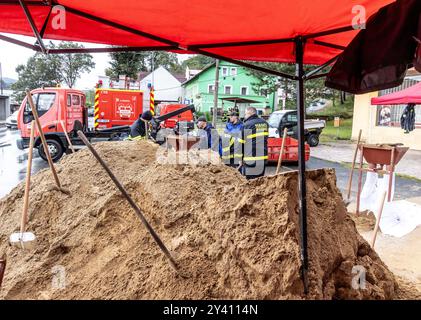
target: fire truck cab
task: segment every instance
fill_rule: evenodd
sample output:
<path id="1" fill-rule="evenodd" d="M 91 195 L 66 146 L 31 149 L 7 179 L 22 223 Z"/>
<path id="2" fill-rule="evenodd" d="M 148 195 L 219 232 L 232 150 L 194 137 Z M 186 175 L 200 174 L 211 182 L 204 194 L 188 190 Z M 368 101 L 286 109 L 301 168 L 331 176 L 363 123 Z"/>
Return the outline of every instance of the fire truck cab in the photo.
<path id="1" fill-rule="evenodd" d="M 47 140 L 48 146 L 53 160 L 58 160 L 69 146 L 64 134 L 64 129 L 68 133 L 76 128 L 86 130 L 87 118 L 87 114 L 85 104 L 85 94 L 81 91 L 72 89 L 56 88 L 44 88 L 42 89 L 36 89 L 31 91 L 32 97 L 38 112 L 42 130 Z M 24 149 L 29 146 L 29 142 L 31 127 L 31 123 L 34 118 L 30 106 L 25 96 L 18 113 L 18 127 L 21 133 L 21 139 L 17 140 L 18 149 Z M 42 158 L 46 158 L 42 147 L 37 128 L 35 130 L 35 142 L 34 146 L 38 147 L 39 153 Z"/>

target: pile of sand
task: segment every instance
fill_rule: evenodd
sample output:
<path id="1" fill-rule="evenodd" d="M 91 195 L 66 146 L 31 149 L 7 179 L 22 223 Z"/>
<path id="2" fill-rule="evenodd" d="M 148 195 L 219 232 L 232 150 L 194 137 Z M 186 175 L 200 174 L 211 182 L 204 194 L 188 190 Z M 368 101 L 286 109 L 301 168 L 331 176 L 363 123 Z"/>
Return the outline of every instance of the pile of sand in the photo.
<path id="1" fill-rule="evenodd" d="M 300 262 L 296 173 L 267 177 L 248 182 L 234 169 L 222 165 L 197 162 L 196 166 L 163 164 L 155 162 L 157 146 L 146 142 L 110 142 L 97 144 L 96 148 L 133 196 L 152 225 L 173 253 L 187 279 L 176 274 L 132 210 L 87 149 L 64 158 L 57 167 L 64 186 L 71 190 L 71 197 L 52 189 L 53 180 L 49 171 L 45 170 L 34 176 L 31 191 L 31 221 L 28 227 L 39 239 L 34 251 L 23 251 L 8 245 L 8 236 L 18 229 L 23 199 L 23 183 L 16 188 L 0 202 L 0 254 L 7 254 L 8 263 L 0 298 L 15 299 L 263 299 L 307 298 L 312 299 L 385 299 L 415 297 L 408 288 L 400 289 L 393 275 L 357 232 L 353 221 L 349 218 L 336 185 L 334 172 L 330 170 L 308 171 L 309 251 L 310 255 L 309 294 L 305 297 L 300 276 Z M 354 266 L 365 267 L 367 284 L 364 290 L 351 289 Z"/>

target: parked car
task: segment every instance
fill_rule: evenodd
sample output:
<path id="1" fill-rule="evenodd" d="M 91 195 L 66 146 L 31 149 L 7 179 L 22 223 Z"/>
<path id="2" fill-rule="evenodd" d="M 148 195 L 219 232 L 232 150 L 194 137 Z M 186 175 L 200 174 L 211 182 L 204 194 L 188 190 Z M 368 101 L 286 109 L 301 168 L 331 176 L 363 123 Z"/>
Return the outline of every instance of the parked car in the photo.
<path id="1" fill-rule="evenodd" d="M 307 109 L 307 112 L 310 113 L 319 111 L 323 109 L 327 106 L 327 101 L 323 99 L 318 99 L 310 103 L 310 104 Z"/>
<path id="2" fill-rule="evenodd" d="M 298 138 L 297 125 L 297 112 L 294 110 L 286 110 L 282 111 L 276 111 L 271 114 L 268 120 L 269 126 L 269 137 L 280 137 L 285 127 L 288 129 L 288 135 L 296 139 Z M 312 147 L 316 147 L 319 143 L 319 137 L 322 131 L 326 126 L 326 122 L 323 120 L 305 120 L 304 126 L 305 128 L 305 136 L 307 143 Z"/>
<path id="3" fill-rule="evenodd" d="M 17 119 L 18 111 L 16 111 L 6 119 L 6 127 L 10 129 L 17 129 L 18 127 Z"/>

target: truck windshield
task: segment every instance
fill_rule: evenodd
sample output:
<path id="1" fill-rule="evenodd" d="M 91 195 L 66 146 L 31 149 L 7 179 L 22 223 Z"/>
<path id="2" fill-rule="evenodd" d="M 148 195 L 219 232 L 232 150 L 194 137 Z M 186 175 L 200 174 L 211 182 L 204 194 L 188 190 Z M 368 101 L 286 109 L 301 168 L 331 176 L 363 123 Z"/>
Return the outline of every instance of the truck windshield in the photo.
<path id="1" fill-rule="evenodd" d="M 37 109 L 39 117 L 40 117 L 48 111 L 54 104 L 56 98 L 56 94 L 51 92 L 49 93 L 38 93 L 32 94 L 32 98 L 34 102 L 37 107 Z M 28 101 L 27 101 L 24 109 L 25 113 L 24 119 L 24 123 L 29 123 L 33 118 L 31 115 L 32 111 Z"/>
<path id="2" fill-rule="evenodd" d="M 279 128 L 279 126 L 280 122 L 284 115 L 285 114 L 279 113 L 272 113 L 269 118 L 268 121 L 269 126 L 273 128 Z"/>

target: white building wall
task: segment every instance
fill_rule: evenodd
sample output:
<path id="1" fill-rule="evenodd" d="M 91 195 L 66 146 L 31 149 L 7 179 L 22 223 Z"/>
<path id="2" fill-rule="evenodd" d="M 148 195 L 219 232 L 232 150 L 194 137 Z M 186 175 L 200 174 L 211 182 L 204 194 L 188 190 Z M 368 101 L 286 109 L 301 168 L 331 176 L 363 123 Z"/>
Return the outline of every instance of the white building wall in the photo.
<path id="1" fill-rule="evenodd" d="M 153 84 L 155 91 L 155 101 L 179 102 L 182 97 L 182 90 L 181 83 L 169 72 L 163 67 L 159 67 L 153 72 L 148 75 L 140 81 L 140 88 L 144 93 L 144 110 L 148 110 L 150 101 L 149 96 L 149 89 L 148 84 Z"/>

